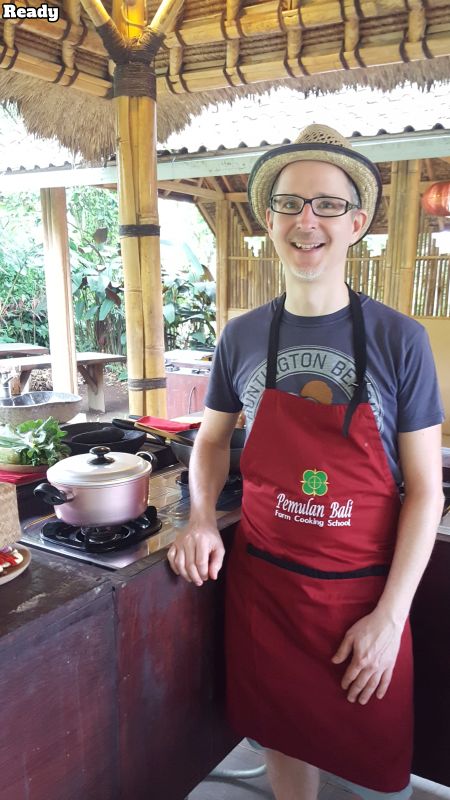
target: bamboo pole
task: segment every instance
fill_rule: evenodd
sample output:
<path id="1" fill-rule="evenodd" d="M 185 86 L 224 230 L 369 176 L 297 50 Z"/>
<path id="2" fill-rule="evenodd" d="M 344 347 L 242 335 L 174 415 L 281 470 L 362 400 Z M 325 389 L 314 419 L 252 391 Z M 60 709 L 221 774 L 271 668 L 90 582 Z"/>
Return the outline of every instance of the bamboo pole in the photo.
<path id="1" fill-rule="evenodd" d="M 416 262 L 420 207 L 420 194 L 419 190 L 420 176 L 420 160 L 406 162 L 407 176 L 406 174 L 406 200 L 403 217 L 404 221 L 404 237 L 401 244 L 401 254 L 400 275 L 397 308 L 405 314 L 411 315 L 415 267 Z"/>
<path id="2" fill-rule="evenodd" d="M 83 0 L 83 4 L 100 33 L 111 56 L 117 63 L 114 77 L 118 144 L 118 177 L 120 234 L 124 268 L 125 306 L 127 337 L 129 403 L 131 414 L 165 416 L 166 406 L 164 367 L 164 337 L 157 200 L 156 151 L 156 101 L 152 63 L 165 33 L 173 25 L 184 0 L 163 0 L 149 27 L 146 18 L 146 5 L 144 0 L 126 3 L 121 0 L 113 0 L 113 21 L 99 0 Z"/>
<path id="3" fill-rule="evenodd" d="M 152 255 L 155 260 L 155 269 L 160 275 L 159 240 L 155 246 L 150 237 L 139 237 L 135 234 L 121 236 L 121 245 L 125 256 L 124 268 L 130 413 L 142 415 L 152 413 L 156 416 L 165 416 L 164 369 L 164 352 L 161 285 L 157 294 L 151 294 L 152 282 L 149 274 L 152 270 Z M 158 225 L 157 209 L 152 213 L 149 185 L 151 178 L 151 160 L 157 156 L 153 149 L 155 116 L 153 112 L 154 101 L 146 98 L 150 102 L 143 106 L 144 97 L 129 97 L 122 95 L 116 98 L 117 116 L 119 182 L 119 206 L 124 210 L 120 217 L 121 229 L 124 233 L 127 225 L 137 229 L 144 221 L 144 217 L 152 216 L 154 224 Z M 113 4 L 113 17 L 119 31 L 129 40 L 135 36 L 139 36 L 146 21 L 144 3 L 123 6 L 116 0 Z M 153 393 L 144 389 L 145 381 L 154 378 L 161 388 L 153 390 L 155 396 L 146 398 Z M 150 134 L 146 142 L 140 132 L 140 125 L 148 130 Z M 147 347 L 152 350 L 161 357 L 153 359 L 147 357 Z M 147 371 L 148 361 L 155 361 L 156 371 Z M 162 308 L 152 315 L 149 310 L 158 305 Z M 123 8 L 126 12 L 126 20 L 122 12 Z"/>
<path id="4" fill-rule="evenodd" d="M 388 243 L 386 263 L 387 267 L 388 293 L 383 300 L 409 316 L 412 312 L 415 268 L 418 244 L 419 217 L 420 207 L 419 201 L 420 161 L 410 161 L 396 162 L 392 163 L 392 189 L 388 225 Z"/>

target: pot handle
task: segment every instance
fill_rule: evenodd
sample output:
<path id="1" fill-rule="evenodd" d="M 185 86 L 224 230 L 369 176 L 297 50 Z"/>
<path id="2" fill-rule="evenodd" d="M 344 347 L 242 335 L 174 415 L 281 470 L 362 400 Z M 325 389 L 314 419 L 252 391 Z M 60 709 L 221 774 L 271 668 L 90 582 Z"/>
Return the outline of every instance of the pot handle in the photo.
<path id="1" fill-rule="evenodd" d="M 152 470 L 155 470 L 158 466 L 158 461 L 157 456 L 153 453 L 149 451 L 138 451 L 135 455 L 139 456 L 145 460 L 150 462 L 151 466 L 152 466 Z"/>
<path id="2" fill-rule="evenodd" d="M 35 487 L 33 494 L 37 497 L 41 499 L 46 503 L 50 505 L 58 505 L 70 502 L 73 498 L 66 495 L 65 493 L 48 483 L 44 482 Z"/>

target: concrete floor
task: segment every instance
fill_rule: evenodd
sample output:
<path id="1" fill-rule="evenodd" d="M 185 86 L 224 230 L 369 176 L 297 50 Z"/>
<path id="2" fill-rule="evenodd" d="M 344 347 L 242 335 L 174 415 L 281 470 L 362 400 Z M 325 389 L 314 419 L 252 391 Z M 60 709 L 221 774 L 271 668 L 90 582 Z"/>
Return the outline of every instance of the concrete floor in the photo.
<path id="1" fill-rule="evenodd" d="M 271 790 L 266 773 L 262 776 L 250 779 L 239 779 L 235 778 L 225 779 L 210 776 L 204 780 L 191 792 L 186 800 L 274 800 L 274 796 Z M 222 769 L 245 770 L 252 769 L 264 764 L 264 758 L 262 752 L 256 750 L 249 744 L 247 740 L 243 740 L 227 757 L 218 767 Z M 413 776 L 412 781 L 413 789 L 412 800 L 450 800 L 450 788 Z M 357 797 L 344 788 L 334 785 L 324 778 L 320 785 L 319 800 L 352 800 Z"/>

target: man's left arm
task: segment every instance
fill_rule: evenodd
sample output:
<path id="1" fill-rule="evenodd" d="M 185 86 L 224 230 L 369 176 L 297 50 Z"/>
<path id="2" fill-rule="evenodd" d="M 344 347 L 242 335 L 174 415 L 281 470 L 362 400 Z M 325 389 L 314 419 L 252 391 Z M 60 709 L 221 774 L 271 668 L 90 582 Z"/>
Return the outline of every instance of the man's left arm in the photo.
<path id="1" fill-rule="evenodd" d="M 380 699 L 384 696 L 389 685 L 400 645 L 401 637 L 413 598 L 432 551 L 443 507 L 442 480 L 441 425 L 437 425 L 426 429 L 399 434 L 399 452 L 405 487 L 405 496 L 399 519 L 396 547 L 388 578 L 384 590 L 374 611 L 354 624 L 347 632 L 333 659 L 333 663 L 341 663 L 351 656 L 351 660 L 345 672 L 341 684 L 350 702 L 367 703 L 373 694 Z"/>

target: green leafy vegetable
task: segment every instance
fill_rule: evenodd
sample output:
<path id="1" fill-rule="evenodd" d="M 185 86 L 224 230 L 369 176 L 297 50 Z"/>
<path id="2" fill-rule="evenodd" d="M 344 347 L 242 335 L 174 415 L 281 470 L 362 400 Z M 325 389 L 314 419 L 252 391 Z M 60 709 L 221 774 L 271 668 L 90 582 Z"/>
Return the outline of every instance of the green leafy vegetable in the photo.
<path id="1" fill-rule="evenodd" d="M 57 420 L 51 417 L 44 420 L 28 420 L 16 426 L 5 425 L 0 428 L 0 464 L 5 463 L 37 466 L 43 464 L 50 466 L 70 454 L 70 448 L 61 441 L 66 435 L 61 429 Z"/>

